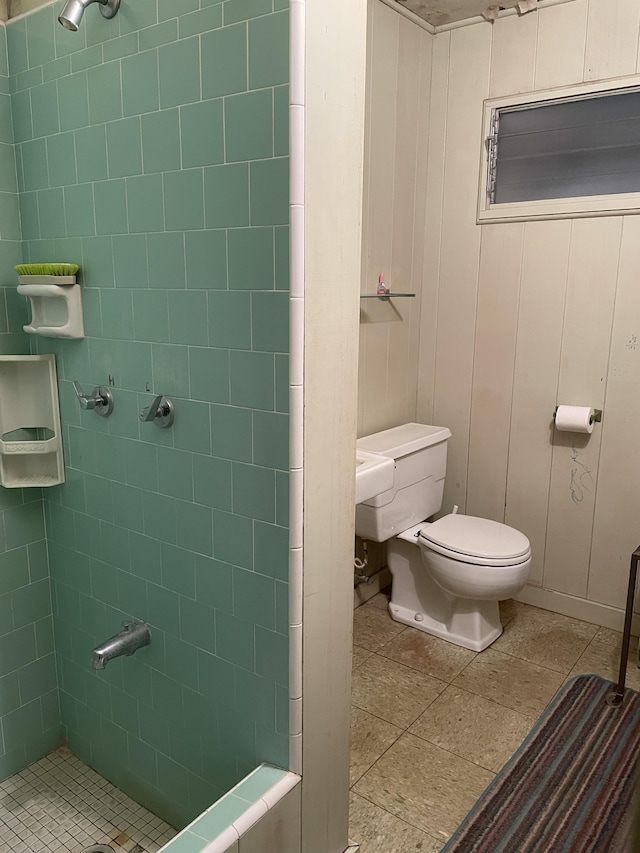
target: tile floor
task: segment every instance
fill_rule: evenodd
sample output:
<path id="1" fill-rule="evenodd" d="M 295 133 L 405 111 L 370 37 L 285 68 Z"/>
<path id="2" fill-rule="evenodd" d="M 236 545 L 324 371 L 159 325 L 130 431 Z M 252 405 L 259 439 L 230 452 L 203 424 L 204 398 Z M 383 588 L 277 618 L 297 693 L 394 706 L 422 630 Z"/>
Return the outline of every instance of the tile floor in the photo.
<path id="1" fill-rule="evenodd" d="M 515 751 L 560 687 L 573 675 L 593 672 L 617 682 L 621 633 L 512 601 L 500 604 L 504 633 L 490 648 L 478 654 L 392 621 L 387 612 L 388 593 L 381 593 L 354 611 L 350 838 L 361 845 L 360 853 L 438 853 L 495 774 Z M 640 690 L 640 670 L 636 667 L 637 639 L 632 640 L 626 685 Z"/>
<path id="2" fill-rule="evenodd" d="M 0 784 L 0 853 L 81 853 L 88 847 L 99 844 L 108 845 L 116 853 L 156 853 L 177 831 L 135 802 L 79 760 L 67 748 L 61 748 Z"/>

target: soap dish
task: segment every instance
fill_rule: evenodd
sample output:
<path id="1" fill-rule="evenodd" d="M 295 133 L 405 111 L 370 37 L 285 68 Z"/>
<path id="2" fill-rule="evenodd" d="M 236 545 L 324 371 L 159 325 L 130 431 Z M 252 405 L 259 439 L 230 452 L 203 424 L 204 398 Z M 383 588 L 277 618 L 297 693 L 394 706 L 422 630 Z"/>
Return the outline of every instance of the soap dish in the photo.
<path id="1" fill-rule="evenodd" d="M 82 302 L 80 285 L 75 282 L 75 276 L 57 276 L 53 275 L 37 276 L 19 276 L 18 293 L 26 297 L 30 303 L 31 313 L 31 322 L 23 327 L 25 332 L 42 336 L 78 339 L 84 338 Z"/>
<path id="2" fill-rule="evenodd" d="M 74 275 L 63 276 L 53 275 L 18 275 L 18 281 L 20 285 L 27 285 L 25 286 L 41 284 L 45 285 L 49 284 L 56 285 L 69 285 L 76 284 L 76 276 Z"/>

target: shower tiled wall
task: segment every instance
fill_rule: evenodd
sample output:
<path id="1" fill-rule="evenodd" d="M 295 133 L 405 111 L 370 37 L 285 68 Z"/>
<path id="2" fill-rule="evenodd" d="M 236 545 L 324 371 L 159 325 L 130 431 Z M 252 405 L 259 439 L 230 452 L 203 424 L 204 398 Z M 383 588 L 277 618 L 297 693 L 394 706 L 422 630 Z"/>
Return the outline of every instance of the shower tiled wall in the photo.
<path id="1" fill-rule="evenodd" d="M 56 746 L 61 735 L 53 636 L 51 599 L 41 490 L 0 489 L 0 778 L 5 778 Z M 12 267 L 22 259 L 15 162 L 12 135 L 10 97 L 10 80 L 8 75 L 5 30 L 0 27 L 0 354 L 29 353 L 29 343 L 22 327 L 27 316 L 16 292 L 16 277 Z"/>
<path id="2" fill-rule="evenodd" d="M 86 338 L 81 341 L 34 339 L 37 352 L 56 352 L 60 385 L 67 483 L 44 492 L 64 733 L 72 749 L 84 760 L 176 826 L 186 823 L 262 760 L 286 768 L 288 759 L 288 552 L 288 13 L 286 0 L 228 0 L 224 2 L 124 0 L 118 16 L 109 22 L 90 6 L 77 33 L 70 34 L 57 24 L 58 3 L 7 25 L 24 260 L 80 263 Z M 95 673 L 89 664 L 92 646 L 119 631 L 121 620 L 134 616 L 150 622 L 152 645 Z M 115 411 L 107 421 L 79 408 L 70 382 L 75 378 L 89 393 L 96 384 L 113 384 Z M 160 392 L 172 397 L 177 417 L 171 430 L 140 422 L 137 412 Z"/>

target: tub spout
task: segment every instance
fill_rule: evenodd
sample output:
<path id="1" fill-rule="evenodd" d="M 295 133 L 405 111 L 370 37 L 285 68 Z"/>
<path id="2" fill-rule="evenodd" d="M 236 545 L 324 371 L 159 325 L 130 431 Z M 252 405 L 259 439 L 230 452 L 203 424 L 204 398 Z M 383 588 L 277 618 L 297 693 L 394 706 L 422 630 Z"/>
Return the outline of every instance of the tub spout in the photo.
<path id="1" fill-rule="evenodd" d="M 123 630 L 95 648 L 92 655 L 92 665 L 94 669 L 104 669 L 109 661 L 116 657 L 124 655 L 132 655 L 138 649 L 149 644 L 151 640 L 151 636 L 148 624 L 138 619 L 131 622 L 122 622 Z"/>

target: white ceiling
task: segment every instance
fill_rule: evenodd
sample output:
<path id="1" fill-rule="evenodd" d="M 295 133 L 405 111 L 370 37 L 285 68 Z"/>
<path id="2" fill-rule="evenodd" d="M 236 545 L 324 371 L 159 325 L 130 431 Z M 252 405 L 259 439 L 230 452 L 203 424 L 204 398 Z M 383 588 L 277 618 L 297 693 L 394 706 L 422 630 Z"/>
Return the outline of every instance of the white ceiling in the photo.
<path id="1" fill-rule="evenodd" d="M 396 0 L 399 6 L 403 6 L 432 25 L 439 26 L 481 15 L 489 6 L 498 5 L 502 8 L 511 8 L 517 6 L 519 0 Z"/>

